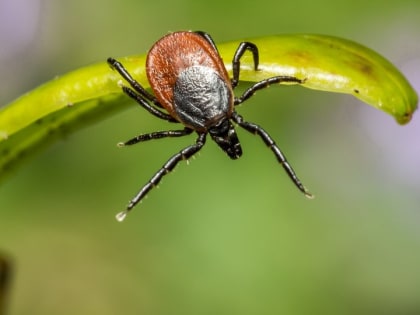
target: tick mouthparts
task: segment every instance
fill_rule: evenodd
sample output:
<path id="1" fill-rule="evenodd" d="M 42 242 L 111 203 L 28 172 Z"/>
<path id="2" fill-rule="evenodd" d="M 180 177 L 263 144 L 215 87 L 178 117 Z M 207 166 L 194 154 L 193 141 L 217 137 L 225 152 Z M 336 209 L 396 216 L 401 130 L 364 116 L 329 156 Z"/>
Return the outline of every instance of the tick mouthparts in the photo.
<path id="1" fill-rule="evenodd" d="M 209 133 L 212 138 L 227 155 L 232 159 L 237 159 L 242 156 L 242 149 L 240 143 L 233 125 L 228 119 L 223 119 L 220 123 L 213 127 L 209 129 Z"/>

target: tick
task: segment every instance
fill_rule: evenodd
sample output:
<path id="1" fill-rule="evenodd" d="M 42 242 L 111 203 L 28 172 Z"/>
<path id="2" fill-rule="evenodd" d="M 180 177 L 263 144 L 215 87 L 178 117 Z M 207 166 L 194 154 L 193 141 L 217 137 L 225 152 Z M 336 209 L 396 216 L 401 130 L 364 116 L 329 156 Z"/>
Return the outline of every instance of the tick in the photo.
<path id="1" fill-rule="evenodd" d="M 245 120 L 236 112 L 235 107 L 250 98 L 257 91 L 265 88 L 272 84 L 277 84 L 285 82 L 299 84 L 304 82 L 296 77 L 288 76 L 275 76 L 256 83 L 249 88 L 240 96 L 236 97 L 233 92 L 239 81 L 240 69 L 240 61 L 246 50 L 252 53 L 255 71 L 258 71 L 259 59 L 259 52 L 257 46 L 250 42 L 241 42 L 234 55 L 232 63 L 233 79 L 230 78 L 215 44 L 209 34 L 199 31 L 194 32 L 182 31 L 168 34 L 154 44 L 147 55 L 146 66 L 146 72 L 153 94 L 150 93 L 135 80 L 120 62 L 112 58 L 108 58 L 108 64 L 119 73 L 129 86 L 122 85 L 123 92 L 133 99 L 154 116 L 172 123 L 181 123 L 184 129 L 160 131 L 140 135 L 118 145 L 124 146 L 155 139 L 170 137 L 182 137 L 195 132 L 197 136 L 196 141 L 171 157 L 141 189 L 129 203 L 126 209 L 117 215 L 117 220 L 122 221 L 133 207 L 142 200 L 153 187 L 157 186 L 163 177 L 174 169 L 180 161 L 189 159 L 204 146 L 208 134 L 231 159 L 238 159 L 243 153 L 233 122 L 253 134 L 258 135 L 271 150 L 297 188 L 307 197 L 312 197 L 308 190 L 304 187 L 284 155 L 271 137 L 263 128 L 256 124 Z"/>

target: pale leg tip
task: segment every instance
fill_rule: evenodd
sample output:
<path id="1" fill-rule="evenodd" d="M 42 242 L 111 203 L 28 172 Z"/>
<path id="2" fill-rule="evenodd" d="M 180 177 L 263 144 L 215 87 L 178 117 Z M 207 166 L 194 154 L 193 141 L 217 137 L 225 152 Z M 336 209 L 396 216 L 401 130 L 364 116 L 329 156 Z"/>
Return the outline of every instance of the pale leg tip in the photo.
<path id="1" fill-rule="evenodd" d="M 310 199 L 314 199 L 315 197 L 315 195 L 314 195 L 308 191 L 305 191 L 304 193 L 306 198 Z"/>
<path id="2" fill-rule="evenodd" d="M 128 213 L 128 211 L 126 210 L 123 211 L 118 213 L 115 217 L 118 222 L 123 222 L 126 217 Z"/>

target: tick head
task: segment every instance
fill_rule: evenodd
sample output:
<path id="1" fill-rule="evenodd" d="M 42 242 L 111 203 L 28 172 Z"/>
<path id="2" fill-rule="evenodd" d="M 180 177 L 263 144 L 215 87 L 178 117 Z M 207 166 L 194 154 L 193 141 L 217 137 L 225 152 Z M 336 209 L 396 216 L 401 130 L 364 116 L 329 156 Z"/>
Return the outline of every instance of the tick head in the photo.
<path id="1" fill-rule="evenodd" d="M 242 149 L 234 127 L 228 118 L 223 119 L 217 124 L 209 128 L 208 131 L 213 140 L 217 143 L 222 150 L 227 153 L 228 156 L 232 159 L 238 159 L 242 154 Z"/>

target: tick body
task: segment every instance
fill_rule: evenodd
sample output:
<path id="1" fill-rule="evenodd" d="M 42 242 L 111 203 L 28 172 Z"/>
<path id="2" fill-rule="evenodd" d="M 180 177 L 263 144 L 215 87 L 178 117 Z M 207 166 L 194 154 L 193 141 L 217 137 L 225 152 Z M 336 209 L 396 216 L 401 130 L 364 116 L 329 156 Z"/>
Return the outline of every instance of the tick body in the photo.
<path id="1" fill-rule="evenodd" d="M 117 215 L 118 220 L 123 220 L 128 212 L 155 186 L 159 183 L 163 176 L 170 172 L 180 161 L 188 159 L 200 150 L 205 144 L 207 133 L 231 159 L 238 159 L 242 154 L 242 150 L 233 122 L 250 132 L 259 136 L 272 151 L 298 189 L 308 197 L 313 197 L 302 184 L 279 148 L 267 132 L 258 125 L 244 120 L 235 110 L 235 106 L 240 104 L 252 96 L 255 92 L 272 84 L 286 82 L 299 84 L 303 82 L 295 77 L 285 76 L 277 76 L 258 82 L 249 88 L 239 97 L 235 97 L 233 91 L 239 81 L 240 67 L 240 59 L 247 50 L 253 54 L 255 71 L 258 71 L 259 55 L 257 46 L 249 42 L 241 42 L 232 60 L 233 79 L 230 78 L 214 43 L 209 34 L 202 32 L 176 32 L 167 35 L 155 43 L 148 53 L 146 64 L 146 73 L 154 95 L 148 92 L 136 81 L 132 77 L 122 64 L 113 58 L 109 58 L 108 62 L 127 82 L 130 86 L 122 86 L 123 91 L 153 115 L 169 122 L 182 124 L 185 128 L 178 130 L 171 130 L 142 134 L 120 145 L 130 145 L 140 142 L 167 137 L 180 137 L 196 132 L 197 136 L 195 143 L 185 148 L 170 158 L 139 192 L 131 201 L 125 210 Z"/>

